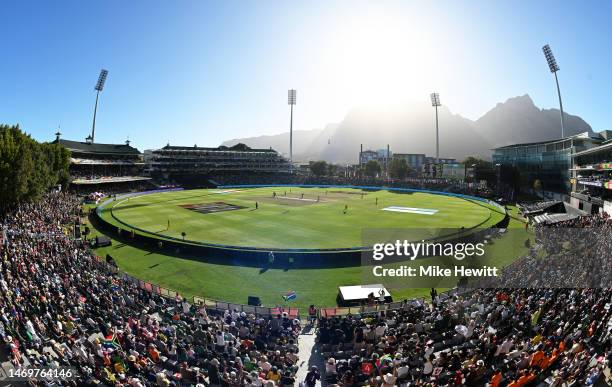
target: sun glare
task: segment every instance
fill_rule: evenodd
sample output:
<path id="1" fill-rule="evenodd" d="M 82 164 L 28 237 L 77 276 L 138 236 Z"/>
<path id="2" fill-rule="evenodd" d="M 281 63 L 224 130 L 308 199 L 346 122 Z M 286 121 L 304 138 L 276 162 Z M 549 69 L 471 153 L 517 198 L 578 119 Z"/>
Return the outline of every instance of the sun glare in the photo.
<path id="1" fill-rule="evenodd" d="M 322 68 L 326 68 L 326 84 L 344 90 L 346 96 L 352 104 L 361 105 L 382 106 L 398 104 L 427 92 L 431 86 L 436 67 L 432 59 L 432 48 L 426 31 L 417 24 L 406 21 L 402 22 L 388 15 L 374 15 L 353 18 L 338 26 L 337 33 L 330 37 L 328 47 L 323 51 Z"/>

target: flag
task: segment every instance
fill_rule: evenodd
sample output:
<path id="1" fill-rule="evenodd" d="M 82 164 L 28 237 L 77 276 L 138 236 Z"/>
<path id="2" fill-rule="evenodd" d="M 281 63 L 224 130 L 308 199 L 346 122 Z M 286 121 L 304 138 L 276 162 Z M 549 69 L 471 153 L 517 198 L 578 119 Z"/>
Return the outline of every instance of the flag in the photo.
<path id="1" fill-rule="evenodd" d="M 295 300 L 297 296 L 295 291 L 291 291 L 289 292 L 283 296 L 283 298 L 286 302 L 287 301 Z"/>
<path id="2" fill-rule="evenodd" d="M 103 339 L 101 341 L 102 346 L 106 348 L 111 349 L 119 348 L 121 347 L 118 341 L 117 337 L 115 333 L 111 334 L 113 335 L 108 335 Z"/>

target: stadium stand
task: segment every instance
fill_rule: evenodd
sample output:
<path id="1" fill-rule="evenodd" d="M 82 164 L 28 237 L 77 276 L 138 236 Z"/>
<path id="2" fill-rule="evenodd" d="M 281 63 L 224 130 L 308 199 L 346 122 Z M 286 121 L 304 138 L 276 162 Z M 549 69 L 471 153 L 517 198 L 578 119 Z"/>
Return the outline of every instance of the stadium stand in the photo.
<path id="1" fill-rule="evenodd" d="M 562 205 L 561 201 L 552 200 L 550 201 L 541 201 L 529 203 L 519 203 L 517 206 L 522 214 L 528 216 L 542 213 L 556 206 Z"/>
<path id="2" fill-rule="evenodd" d="M 22 204 L 3 217 L 0 277 L 0 334 L 11 362 L 2 363 L 3 368 L 25 365 L 75 367 L 81 375 L 76 385 L 217 385 L 296 385 L 297 340 L 301 327 L 300 321 L 283 316 L 264 318 L 233 310 L 215 311 L 193 305 L 182 298 L 166 298 L 126 281 L 92 255 L 83 245 L 67 236 L 66 227 L 79 212 L 80 200 L 67 193 L 51 193 L 38 203 Z M 610 329 L 612 293 L 609 288 L 552 289 L 545 285 L 539 289 L 479 289 L 444 297 L 433 295 L 432 301 L 405 301 L 396 309 L 361 310 L 359 315 L 320 317 L 318 323 L 318 345 L 327 363 L 320 369 L 313 367 L 304 378 L 305 385 L 313 385 L 320 376 L 326 384 L 391 386 L 430 383 L 437 385 L 499 385 L 520 386 L 544 382 L 548 385 L 591 385 L 601 378 L 612 355 Z M 611 227 L 612 223 L 606 215 L 576 218 L 553 226 L 574 228 Z M 514 273 L 522 278 L 535 269 L 527 264 Z M 547 238 L 544 226 L 540 238 Z M 600 284 L 610 283 L 607 277 Z"/>
<path id="3" fill-rule="evenodd" d="M 400 385 L 483 386 L 487 383 L 492 386 L 521 386 L 542 384 L 554 386 L 569 385 L 593 385 L 601 378 L 610 358 L 609 307 L 611 293 L 609 289 L 560 290 L 540 289 L 507 290 L 491 289 L 479 289 L 466 294 L 457 294 L 442 301 L 437 295 L 432 303 L 406 302 L 401 310 L 376 315 L 323 318 L 319 321 L 319 338 L 323 355 L 327 359 L 323 377 L 329 384 L 391 386 Z"/>
<path id="4" fill-rule="evenodd" d="M 123 280 L 95 257 L 80 242 L 68 237 L 66 228 L 79 211 L 80 201 L 73 195 L 62 193 L 49 193 L 39 202 L 20 205 L 1 219 L 2 243 L 0 250 L 0 336 L 8 361 L 0 363 L 5 375 L 11 367 L 23 366 L 74 367 L 80 375 L 76 382 L 65 382 L 66 385 L 92 386 L 97 385 L 161 386 L 182 385 L 261 385 L 271 380 L 276 385 L 294 386 L 297 360 L 297 335 L 300 330 L 300 322 L 283 314 L 267 319 L 231 310 L 209 314 L 204 307 L 197 308 L 182 298 L 168 299 Z"/>
<path id="5" fill-rule="evenodd" d="M 58 131 L 54 143 L 59 143 L 68 149 L 71 153 L 69 172 L 71 177 L 71 189 L 79 193 L 85 194 L 95 191 L 103 191 L 108 193 L 125 192 L 140 188 L 152 187 L 150 183 L 151 178 L 144 175 L 144 162 L 142 154 L 135 148 L 131 146 L 129 140 L 124 144 L 108 144 L 94 143 L 90 141 L 81 142 L 61 139 Z"/>
<path id="6" fill-rule="evenodd" d="M 528 255 L 519 259 L 503 269 L 499 282 L 508 287 L 521 288 L 609 288 L 612 283 L 612 222 L 607 213 L 597 215 L 576 217 L 551 224 L 541 223 L 535 225 L 536 243 L 531 247 Z M 542 252 L 548 252 L 544 257 Z M 608 297 L 607 304 L 611 301 Z"/>
<path id="7" fill-rule="evenodd" d="M 168 145 L 152 152 L 148 166 L 150 175 L 159 180 L 179 183 L 184 185 L 203 186 L 213 186 L 217 178 L 230 179 L 243 182 L 249 178 L 263 179 L 267 176 L 278 178 L 278 175 L 289 175 L 289 162 L 272 149 L 254 149 L 240 143 L 230 147 L 222 146 L 216 148 L 177 146 Z"/>
<path id="8" fill-rule="evenodd" d="M 440 295 L 433 291 L 431 301 L 422 299 L 389 304 L 372 299 L 370 304 L 339 313 L 341 308 L 313 308 L 308 318 L 316 321 L 316 342 L 311 351 L 300 351 L 302 323 L 296 314 L 271 308 L 263 315 L 246 311 L 256 309 L 220 302 L 190 302 L 181 296 L 131 278 L 92 254 L 85 240 L 73 239 L 70 228 L 81 215 L 82 200 L 70 192 L 49 192 L 40 201 L 20 203 L 0 217 L 0 379 L 17 366 L 74 367 L 79 377 L 60 385 L 87 386 L 259 386 L 328 385 L 389 387 L 398 385 L 469 386 L 597 385 L 608 374 L 612 351 L 612 266 L 609 259 L 612 240 L 612 220 L 605 213 L 593 215 L 571 213 L 572 218 L 535 225 L 536 242 L 527 255 L 504 269 L 502 279 L 513 286 L 502 288 L 483 283 L 479 289 L 457 289 Z M 260 164 L 246 164 L 241 155 L 260 152 L 240 147 L 235 149 L 170 147 L 153 156 L 157 175 L 167 181 L 195 167 L 194 181 L 203 178 L 211 184 L 335 184 L 380 185 L 381 179 L 301 176 L 282 173 L 287 163 L 274 151 L 265 151 Z M 65 142 L 72 150 L 71 173 L 95 181 L 113 175 L 123 179 L 142 174 L 139 158 L 127 143 L 113 154 L 110 145 Z M 431 189 L 475 194 L 469 188 L 448 180 L 385 181 L 388 186 Z M 531 215 L 541 216 L 551 203 L 539 203 L 523 206 Z M 583 269 L 580 276 L 567 275 L 565 271 Z M 133 189 L 118 181 L 117 190 Z M 542 259 L 542 249 L 554 253 Z M 581 243 L 566 245 L 577 238 Z M 201 168 L 198 160 L 208 160 Z"/>

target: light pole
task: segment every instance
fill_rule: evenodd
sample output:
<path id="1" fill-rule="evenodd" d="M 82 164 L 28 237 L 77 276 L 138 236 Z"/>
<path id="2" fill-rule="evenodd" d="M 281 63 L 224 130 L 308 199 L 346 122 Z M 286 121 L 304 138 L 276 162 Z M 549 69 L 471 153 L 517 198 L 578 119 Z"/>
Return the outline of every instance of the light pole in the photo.
<path id="1" fill-rule="evenodd" d="M 431 95 L 431 99 L 432 105 L 435 109 L 436 134 L 436 167 L 439 163 L 439 137 L 438 116 L 438 107 L 441 106 L 439 94 L 437 93 L 432 93 Z"/>
<path id="2" fill-rule="evenodd" d="M 92 144 L 94 141 L 95 133 L 95 129 L 97 109 L 98 104 L 99 94 L 103 89 L 108 73 L 108 71 L 104 69 L 102 69 L 100 73 L 99 78 L 97 82 L 95 87 L 96 93 L 96 100 L 94 110 L 92 129 L 91 138 Z"/>
<path id="3" fill-rule="evenodd" d="M 291 89 L 289 90 L 288 91 L 288 103 L 290 106 L 290 136 L 289 143 L 290 141 L 289 147 L 290 169 L 290 173 L 293 173 L 293 168 L 292 145 L 292 135 L 293 113 L 293 106 L 296 105 L 296 91 L 295 89 Z"/>
<path id="4" fill-rule="evenodd" d="M 549 66 L 550 71 L 554 74 L 557 88 L 560 108 L 561 122 L 561 138 L 564 138 L 564 117 L 562 101 L 559 84 L 557 73 L 560 69 L 558 65 L 550 47 L 548 44 L 543 46 L 543 51 Z"/>

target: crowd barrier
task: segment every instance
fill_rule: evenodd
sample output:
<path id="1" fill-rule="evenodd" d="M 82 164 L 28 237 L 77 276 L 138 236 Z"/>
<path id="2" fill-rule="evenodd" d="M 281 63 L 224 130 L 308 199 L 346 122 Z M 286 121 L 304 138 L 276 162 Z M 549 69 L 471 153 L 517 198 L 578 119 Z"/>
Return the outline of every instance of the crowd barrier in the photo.
<path id="1" fill-rule="evenodd" d="M 202 306 L 209 310 L 213 310 L 221 313 L 227 310 L 236 310 L 260 317 L 271 318 L 286 313 L 291 319 L 305 317 L 300 315 L 300 309 L 298 308 L 280 306 L 272 307 L 256 306 L 220 301 L 198 296 L 192 297 L 192 303 L 197 306 Z M 316 318 L 340 317 L 350 315 L 365 315 L 398 310 L 402 309 L 405 304 L 404 300 L 390 303 L 378 304 L 371 306 L 337 307 L 321 307 L 317 309 Z M 133 285 L 149 292 L 154 293 L 166 298 L 177 300 L 183 299 L 179 292 L 159 285 L 136 278 L 126 273 L 121 271 L 116 267 L 107 263 L 104 259 L 94 255 L 98 260 L 99 264 L 116 275 L 123 280 Z M 465 293 L 471 291 L 468 289 L 463 289 L 455 288 L 439 293 L 440 300 L 444 300 L 455 295 Z M 424 298 L 417 298 L 406 301 L 409 303 L 420 303 L 422 306 L 425 302 Z"/>
<path id="2" fill-rule="evenodd" d="M 403 309 L 405 303 L 403 302 L 396 302 L 372 305 L 372 306 L 337 307 L 319 308 L 319 317 L 329 317 L 353 315 L 358 315 L 379 314 L 377 313 Z M 411 303 L 417 302 L 424 303 L 425 299 L 422 298 L 410 300 Z"/>
<path id="3" fill-rule="evenodd" d="M 273 317 L 285 312 L 291 318 L 300 318 L 299 308 L 285 307 L 280 306 L 272 307 L 254 306 L 215 300 L 197 296 L 192 297 L 192 304 L 199 306 L 203 306 L 207 309 L 222 312 L 226 310 L 236 310 L 261 317 Z M 163 287 L 157 284 L 139 279 L 119 270 L 117 267 L 109 264 L 101 257 L 95 256 L 100 264 L 106 269 L 112 272 L 124 281 L 129 283 L 136 287 L 167 298 L 176 300 L 183 299 L 180 293 L 174 290 Z"/>
<path id="4" fill-rule="evenodd" d="M 254 314 L 261 317 L 274 317 L 286 313 L 291 318 L 299 318 L 300 316 L 298 308 L 284 307 L 280 306 L 274 307 L 268 307 L 247 305 L 220 301 L 194 296 L 193 300 L 194 304 L 218 311 L 231 310 L 237 310 L 240 312 L 244 312 L 248 314 Z"/>

